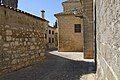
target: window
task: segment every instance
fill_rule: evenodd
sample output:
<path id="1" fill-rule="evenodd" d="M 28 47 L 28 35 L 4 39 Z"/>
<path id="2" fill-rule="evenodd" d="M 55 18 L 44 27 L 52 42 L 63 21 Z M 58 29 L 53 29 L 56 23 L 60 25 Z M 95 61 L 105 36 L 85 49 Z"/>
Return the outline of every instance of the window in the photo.
<path id="1" fill-rule="evenodd" d="M 54 31 L 52 31 L 52 34 L 54 34 Z"/>
<path id="2" fill-rule="evenodd" d="M 77 32 L 81 32 L 81 24 L 75 24 L 75 30 L 76 34 Z"/>
<path id="3" fill-rule="evenodd" d="M 54 38 L 52 38 L 52 43 L 54 43 Z"/>
<path id="4" fill-rule="evenodd" d="M 47 39 L 47 34 L 45 34 L 45 39 Z"/>
<path id="5" fill-rule="evenodd" d="M 49 43 L 51 43 L 51 38 L 49 38 Z"/>
<path id="6" fill-rule="evenodd" d="M 51 34 L 51 30 L 49 30 L 49 34 Z"/>

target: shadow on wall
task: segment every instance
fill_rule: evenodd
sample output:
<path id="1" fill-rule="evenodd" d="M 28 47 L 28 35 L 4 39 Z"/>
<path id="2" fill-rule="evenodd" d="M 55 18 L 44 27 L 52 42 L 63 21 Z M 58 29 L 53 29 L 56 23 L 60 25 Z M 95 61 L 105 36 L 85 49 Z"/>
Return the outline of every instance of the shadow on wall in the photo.
<path id="1" fill-rule="evenodd" d="M 80 80 L 80 78 L 84 75 L 89 74 L 94 72 L 89 71 L 88 68 L 89 64 L 94 64 L 93 62 L 89 63 L 91 62 L 79 61 L 70 60 L 62 57 L 61 57 L 54 55 L 50 54 L 47 50 L 46 55 L 46 59 L 44 63 L 42 64 L 38 63 L 31 66 L 27 68 L 22 69 L 18 71 L 14 72 L 11 74 L 9 74 L 0 78 L 0 80 Z"/>

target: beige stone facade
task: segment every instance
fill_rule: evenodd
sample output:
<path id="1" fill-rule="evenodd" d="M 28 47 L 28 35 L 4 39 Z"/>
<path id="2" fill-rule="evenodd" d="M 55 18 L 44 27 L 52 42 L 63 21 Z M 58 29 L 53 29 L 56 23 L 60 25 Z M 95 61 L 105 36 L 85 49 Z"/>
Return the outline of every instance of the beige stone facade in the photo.
<path id="1" fill-rule="evenodd" d="M 120 0 L 95 0 L 96 2 L 95 1 L 96 9 L 96 24 L 97 22 L 96 26 L 97 32 L 96 30 L 97 34 L 97 67 L 96 80 L 120 80 Z"/>
<path id="2" fill-rule="evenodd" d="M 48 26 L 48 21 L 39 17 L 35 16 L 20 10 L 3 5 L 0 5 L 0 39 L 0 75 L 3 74 L 14 71 L 15 70 L 19 69 L 23 67 L 25 67 L 43 59 L 44 58 L 45 44 L 45 27 Z"/>
<path id="3" fill-rule="evenodd" d="M 93 20 L 93 0 L 80 0 L 82 1 L 83 9 L 83 22 L 84 30 L 83 28 L 84 42 L 84 58 L 93 58 L 94 56 L 94 35 Z"/>
<path id="4" fill-rule="evenodd" d="M 64 11 L 60 13 L 54 15 L 57 17 L 58 21 L 58 28 L 59 26 L 58 33 L 59 31 L 58 36 L 58 51 L 77 51 L 75 52 L 79 51 L 83 51 L 83 20 L 81 18 L 77 17 L 75 17 L 74 13 L 73 15 L 73 10 L 76 8 L 80 8 L 81 6 L 81 5 L 80 1 L 76 0 L 70 0 L 66 1 L 62 3 L 64 8 Z"/>
<path id="5" fill-rule="evenodd" d="M 55 49 L 59 46 L 57 45 L 58 43 L 58 38 L 57 34 L 58 34 L 57 30 L 58 29 L 50 26 L 49 25 L 46 29 L 46 48 L 49 49 Z"/>

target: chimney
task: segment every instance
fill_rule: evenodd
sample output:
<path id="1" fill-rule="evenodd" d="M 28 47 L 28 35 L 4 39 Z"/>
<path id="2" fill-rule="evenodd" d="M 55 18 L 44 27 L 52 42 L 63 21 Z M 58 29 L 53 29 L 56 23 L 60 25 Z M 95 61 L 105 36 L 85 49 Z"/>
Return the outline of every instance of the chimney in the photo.
<path id="1" fill-rule="evenodd" d="M 45 11 L 43 10 L 41 10 L 43 20 L 45 17 Z"/>

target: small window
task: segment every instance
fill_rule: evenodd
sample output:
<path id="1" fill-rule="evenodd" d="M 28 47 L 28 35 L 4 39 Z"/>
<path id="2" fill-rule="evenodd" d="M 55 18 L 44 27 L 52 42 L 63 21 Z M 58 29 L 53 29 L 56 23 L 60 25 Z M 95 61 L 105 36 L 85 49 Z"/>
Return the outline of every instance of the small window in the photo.
<path id="1" fill-rule="evenodd" d="M 51 38 L 49 38 L 49 43 L 51 43 Z"/>
<path id="2" fill-rule="evenodd" d="M 49 34 L 51 34 L 51 30 L 49 30 Z"/>
<path id="3" fill-rule="evenodd" d="M 45 39 L 47 39 L 47 34 L 45 34 Z"/>
<path id="4" fill-rule="evenodd" d="M 76 34 L 77 32 L 81 32 L 81 24 L 75 24 L 75 30 Z"/>
<path id="5" fill-rule="evenodd" d="M 54 43 L 54 38 L 52 38 L 52 43 Z"/>
<path id="6" fill-rule="evenodd" d="M 52 34 L 54 34 L 54 31 L 52 31 Z"/>

